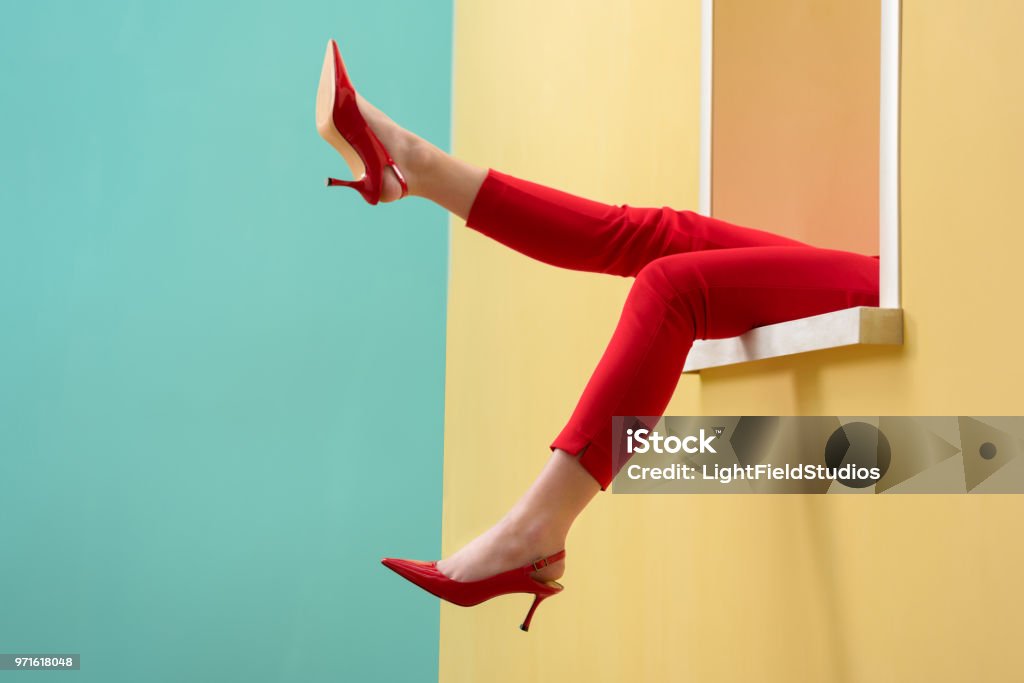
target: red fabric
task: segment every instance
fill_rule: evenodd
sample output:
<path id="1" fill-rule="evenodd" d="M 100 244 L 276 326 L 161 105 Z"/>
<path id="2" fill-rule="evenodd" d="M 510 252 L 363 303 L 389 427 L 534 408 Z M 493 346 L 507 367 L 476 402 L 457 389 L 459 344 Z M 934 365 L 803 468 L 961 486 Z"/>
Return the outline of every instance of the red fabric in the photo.
<path id="1" fill-rule="evenodd" d="M 618 415 L 661 416 L 679 381 L 686 357 L 694 340 L 731 337 L 760 326 L 856 306 L 878 306 L 879 256 L 821 248 L 771 233 L 672 208 L 640 208 L 596 202 L 490 169 L 467 218 L 467 226 L 528 256 L 559 267 L 635 278 L 615 331 L 567 424 L 550 445 L 574 455 L 605 491 L 617 471 L 612 462 L 612 417 Z"/>

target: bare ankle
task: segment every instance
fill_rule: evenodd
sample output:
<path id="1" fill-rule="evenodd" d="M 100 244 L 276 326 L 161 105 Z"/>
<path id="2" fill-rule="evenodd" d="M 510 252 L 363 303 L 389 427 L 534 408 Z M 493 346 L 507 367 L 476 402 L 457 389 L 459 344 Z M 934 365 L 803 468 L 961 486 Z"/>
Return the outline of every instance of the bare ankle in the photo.
<path id="1" fill-rule="evenodd" d="M 538 553 L 553 553 L 563 548 L 567 534 L 561 530 L 559 526 L 541 516 L 535 515 L 522 515 L 511 512 L 502 522 L 510 534 L 521 542 L 525 548 Z"/>
<path id="2" fill-rule="evenodd" d="M 399 164 L 409 183 L 409 193 L 416 196 L 429 197 L 429 182 L 437 162 L 437 155 L 442 151 L 430 143 L 412 133 L 408 133 L 408 137 L 403 145 L 402 160 Z"/>

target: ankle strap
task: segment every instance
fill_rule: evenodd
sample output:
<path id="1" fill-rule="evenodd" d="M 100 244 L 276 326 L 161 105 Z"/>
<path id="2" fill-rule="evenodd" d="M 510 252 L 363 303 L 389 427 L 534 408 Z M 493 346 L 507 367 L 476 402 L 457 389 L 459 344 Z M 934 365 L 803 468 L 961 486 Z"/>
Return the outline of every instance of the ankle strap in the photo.
<path id="1" fill-rule="evenodd" d="M 388 160 L 390 169 L 392 169 L 400 183 L 402 191 L 400 198 L 403 198 L 407 196 L 409 192 L 408 184 L 403 174 L 395 162 L 389 157 Z"/>
<path id="2" fill-rule="evenodd" d="M 565 557 L 566 553 L 565 549 L 563 549 L 545 558 L 541 558 L 521 568 L 528 573 L 530 572 L 537 571 L 549 565 L 561 560 Z"/>

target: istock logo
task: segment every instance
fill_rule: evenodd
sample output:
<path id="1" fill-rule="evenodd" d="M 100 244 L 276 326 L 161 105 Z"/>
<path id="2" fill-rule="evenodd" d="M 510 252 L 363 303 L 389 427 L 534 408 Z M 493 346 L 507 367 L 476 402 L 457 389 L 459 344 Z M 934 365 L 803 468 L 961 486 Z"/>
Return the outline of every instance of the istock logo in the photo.
<path id="1" fill-rule="evenodd" d="M 697 453 L 717 453 L 711 442 L 718 434 L 707 434 L 705 429 L 701 428 L 698 435 L 689 435 L 682 438 L 672 435 L 664 437 L 657 432 L 653 432 L 646 429 L 627 429 L 627 453 L 634 454 L 642 454 L 650 452 L 675 454 L 681 451 L 692 454 Z"/>

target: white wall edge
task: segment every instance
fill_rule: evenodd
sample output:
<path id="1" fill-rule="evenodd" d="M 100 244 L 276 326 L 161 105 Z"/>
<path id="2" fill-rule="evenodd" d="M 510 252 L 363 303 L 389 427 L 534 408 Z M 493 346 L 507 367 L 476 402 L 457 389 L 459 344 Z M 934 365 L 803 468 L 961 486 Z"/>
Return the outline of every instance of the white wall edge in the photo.
<path id="1" fill-rule="evenodd" d="M 711 127 L 712 123 L 713 13 L 713 0 L 701 0 L 701 46 L 700 69 L 700 113 L 698 213 L 707 216 L 711 216 Z"/>
<path id="2" fill-rule="evenodd" d="M 897 309 L 901 306 L 900 269 L 900 106 L 901 32 L 901 0 L 881 0 L 880 110 L 879 205 L 880 307 Z"/>

